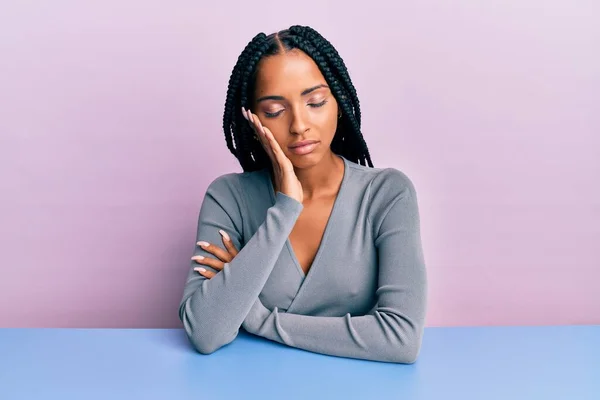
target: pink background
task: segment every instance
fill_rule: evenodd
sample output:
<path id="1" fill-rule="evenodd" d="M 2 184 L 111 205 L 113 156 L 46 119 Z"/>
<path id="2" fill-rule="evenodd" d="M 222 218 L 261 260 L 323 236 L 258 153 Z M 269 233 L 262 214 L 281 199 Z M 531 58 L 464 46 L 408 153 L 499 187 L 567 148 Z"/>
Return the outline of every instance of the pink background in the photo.
<path id="1" fill-rule="evenodd" d="M 411 177 L 418 190 L 422 224 L 422 235 L 430 282 L 428 326 L 483 325 L 600 324 L 600 30 L 598 1 L 374 1 L 352 6 L 346 1 L 304 1 L 299 5 L 277 1 L 164 2 L 128 0 L 30 2 L 15 0 L 2 3 L 0 25 L 0 327 L 180 327 L 176 312 L 193 249 L 198 210 L 208 183 L 222 173 L 242 170 L 226 147 L 221 125 L 228 76 L 241 50 L 257 31 L 272 32 L 298 23 L 312 25 L 333 42 L 346 62 L 358 91 L 364 115 L 364 133 L 376 167 L 396 167 Z"/>

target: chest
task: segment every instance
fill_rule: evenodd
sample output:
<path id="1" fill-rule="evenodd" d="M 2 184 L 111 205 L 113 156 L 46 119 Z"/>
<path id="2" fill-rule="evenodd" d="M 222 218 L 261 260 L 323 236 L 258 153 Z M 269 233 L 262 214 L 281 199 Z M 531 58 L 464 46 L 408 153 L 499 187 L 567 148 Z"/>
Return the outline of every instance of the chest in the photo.
<path id="1" fill-rule="evenodd" d="M 277 306 L 280 311 L 310 315 L 333 316 L 342 316 L 348 313 L 359 316 L 373 307 L 378 279 L 377 253 L 371 227 L 367 215 L 370 205 L 361 201 L 343 201 L 335 203 L 333 198 L 328 201 L 323 199 L 312 204 L 305 201 L 303 209 L 280 252 L 271 273 L 260 294 L 260 299 L 267 308 L 273 309 Z M 256 207 L 248 209 L 244 227 L 244 238 L 252 238 L 264 220 L 264 216 L 273 201 L 269 202 L 265 201 L 264 213 L 256 213 Z M 341 192 L 350 199 L 363 199 L 364 190 Z M 263 192 L 254 195 L 257 199 Z"/>
<path id="2" fill-rule="evenodd" d="M 308 273 L 317 254 L 321 245 L 326 228 L 331 215 L 335 199 L 329 199 L 321 200 L 310 205 L 306 204 L 293 229 L 289 236 L 289 240 L 293 253 L 305 275 Z"/>

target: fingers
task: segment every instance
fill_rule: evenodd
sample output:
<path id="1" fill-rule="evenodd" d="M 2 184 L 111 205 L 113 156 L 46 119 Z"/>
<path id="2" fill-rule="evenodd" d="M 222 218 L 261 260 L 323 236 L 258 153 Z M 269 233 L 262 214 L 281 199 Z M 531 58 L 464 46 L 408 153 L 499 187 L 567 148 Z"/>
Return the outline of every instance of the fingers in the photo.
<path id="1" fill-rule="evenodd" d="M 229 236 L 225 231 L 221 230 L 219 230 L 220 235 L 221 233 L 223 244 L 225 245 L 226 249 L 232 258 L 236 256 L 238 254 L 238 250 L 236 249 Z"/>
<path id="2" fill-rule="evenodd" d="M 258 129 L 258 131 L 262 133 L 262 134 L 264 138 L 265 133 L 264 128 L 260 120 L 257 115 L 255 115 L 250 111 L 248 111 L 250 117 L 252 122 L 253 122 Z"/>
<path id="3" fill-rule="evenodd" d="M 278 143 L 275 139 L 272 133 L 268 128 L 264 127 L 265 136 L 274 155 L 279 165 L 283 168 L 286 164 L 287 158 Z"/>
<path id="4" fill-rule="evenodd" d="M 213 272 L 201 267 L 197 267 L 193 269 L 198 272 L 202 275 L 209 279 L 210 279 L 216 275 L 217 274 Z"/>
<path id="5" fill-rule="evenodd" d="M 279 169 L 284 175 L 287 172 L 293 172 L 293 165 L 289 159 L 285 154 L 275 139 L 273 134 L 269 129 L 265 127 L 264 129 L 266 133 L 265 136 L 269 144 L 268 147 L 270 147 L 273 154 L 273 158 Z"/>
<path id="6" fill-rule="evenodd" d="M 275 157 L 271 148 L 266 138 L 265 133 L 265 128 L 260 121 L 259 118 L 250 111 L 242 107 L 242 113 L 245 118 L 249 123 L 256 136 L 257 136 L 263 147 L 271 159 L 275 162 Z"/>
<path id="7" fill-rule="evenodd" d="M 219 230 L 224 244 L 227 250 L 225 251 L 218 247 L 207 242 L 201 241 L 197 242 L 198 245 L 208 252 L 217 256 L 219 260 L 199 255 L 193 256 L 191 259 L 195 261 L 196 263 L 206 265 L 211 267 L 219 272 L 223 270 L 225 262 L 231 262 L 238 252 L 229 235 L 224 230 Z M 217 274 L 202 267 L 195 267 L 193 270 L 210 279 Z"/>
<path id="8" fill-rule="evenodd" d="M 274 162 L 277 162 L 282 169 L 287 166 L 289 166 L 288 160 L 283 151 L 274 137 L 271 131 L 260 122 L 260 119 L 249 110 L 242 108 L 242 113 L 251 124 L 251 125 L 259 137 L 269 155 Z"/>
<path id="9" fill-rule="evenodd" d="M 219 271 L 223 270 L 224 266 L 224 262 L 207 257 L 201 256 L 198 255 L 191 258 L 194 261 L 199 264 L 201 264 L 209 266 L 218 271 Z"/>
<path id="10" fill-rule="evenodd" d="M 250 110 L 246 110 L 246 109 L 242 107 L 242 113 L 246 120 L 249 122 L 252 129 L 261 142 L 263 141 L 264 133 L 261 128 L 262 128 L 262 124 L 259 125 L 260 121 L 259 121 L 258 117 L 253 115 Z"/>
<path id="11" fill-rule="evenodd" d="M 196 243 L 198 245 L 206 251 L 216 256 L 220 260 L 224 262 L 230 262 L 233 258 L 234 257 L 227 252 L 229 251 L 224 250 L 217 246 L 206 242 L 200 241 Z"/>

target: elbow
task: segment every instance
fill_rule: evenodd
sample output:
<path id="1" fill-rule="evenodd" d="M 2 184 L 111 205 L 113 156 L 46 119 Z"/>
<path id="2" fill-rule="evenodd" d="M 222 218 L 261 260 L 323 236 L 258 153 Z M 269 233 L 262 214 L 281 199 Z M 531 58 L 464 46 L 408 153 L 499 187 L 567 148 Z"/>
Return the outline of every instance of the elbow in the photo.
<path id="1" fill-rule="evenodd" d="M 207 339 L 197 335 L 192 334 L 188 335 L 190 342 L 195 350 L 201 354 L 206 355 L 212 354 L 224 345 L 214 340 Z"/>
<path id="2" fill-rule="evenodd" d="M 201 354 L 206 355 L 211 354 L 233 341 L 237 335 L 237 332 L 230 334 L 221 333 L 214 330 L 209 330 L 189 329 L 187 326 L 185 330 L 186 331 L 189 341 L 195 350 Z"/>
<path id="3" fill-rule="evenodd" d="M 419 356 L 420 350 L 420 348 L 414 345 L 410 345 L 409 348 L 405 348 L 398 356 L 396 360 L 397 363 L 406 364 L 412 364 L 416 362 Z"/>
<path id="4" fill-rule="evenodd" d="M 207 324 L 195 323 L 184 311 L 182 315 L 182 320 L 186 334 L 190 343 L 196 351 L 201 354 L 208 355 L 213 353 L 222 347 L 230 343 L 237 337 L 238 331 L 231 333 L 220 332 L 215 326 L 203 326 Z"/>
<path id="5" fill-rule="evenodd" d="M 416 362 L 419 357 L 420 351 L 420 341 L 415 341 L 411 340 L 410 342 L 399 345 L 396 345 L 394 350 L 389 353 L 391 356 L 391 362 L 402 364 L 412 364 Z"/>
<path id="6" fill-rule="evenodd" d="M 423 328 L 414 328 L 409 331 L 405 330 L 398 336 L 403 338 L 392 344 L 393 348 L 389 353 L 392 359 L 389 361 L 402 364 L 412 364 L 416 362 L 419 357 L 422 344 L 423 332 Z"/>

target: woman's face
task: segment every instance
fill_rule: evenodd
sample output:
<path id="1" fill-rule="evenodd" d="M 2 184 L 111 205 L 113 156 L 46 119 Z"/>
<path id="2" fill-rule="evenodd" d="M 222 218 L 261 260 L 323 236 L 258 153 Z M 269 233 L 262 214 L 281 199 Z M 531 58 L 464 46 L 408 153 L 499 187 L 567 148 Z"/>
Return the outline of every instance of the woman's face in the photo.
<path id="1" fill-rule="evenodd" d="M 330 146 L 336 131 L 338 120 L 338 105 L 316 63 L 302 51 L 293 50 L 282 54 L 263 58 L 258 65 L 254 102 L 252 110 L 259 118 L 263 125 L 269 128 L 285 154 L 296 167 L 308 167 L 315 164 L 331 151 Z M 291 146 L 299 142 L 313 139 L 318 142 L 308 154 L 301 154 L 311 148 L 298 149 L 294 150 Z"/>

